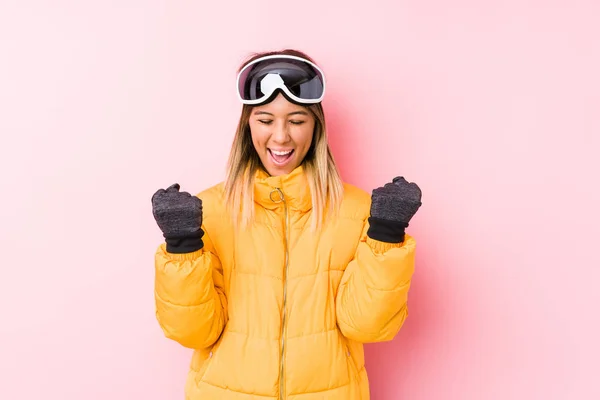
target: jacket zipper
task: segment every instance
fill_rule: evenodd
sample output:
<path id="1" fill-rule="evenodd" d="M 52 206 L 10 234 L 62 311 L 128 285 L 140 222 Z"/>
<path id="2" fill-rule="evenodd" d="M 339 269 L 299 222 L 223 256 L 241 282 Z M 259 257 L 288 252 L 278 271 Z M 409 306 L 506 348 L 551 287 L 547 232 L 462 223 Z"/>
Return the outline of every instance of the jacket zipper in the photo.
<path id="1" fill-rule="evenodd" d="M 285 352 L 285 334 L 287 318 L 286 312 L 287 294 L 287 280 L 289 265 L 289 231 L 288 210 L 286 201 L 283 193 L 281 189 L 277 188 L 276 189 L 279 194 L 280 198 L 284 205 L 284 240 L 285 260 L 283 278 L 283 311 L 280 337 L 281 335 L 280 343 L 281 347 L 280 364 L 279 395 L 280 400 L 285 400 L 285 378 L 284 374 Z"/>

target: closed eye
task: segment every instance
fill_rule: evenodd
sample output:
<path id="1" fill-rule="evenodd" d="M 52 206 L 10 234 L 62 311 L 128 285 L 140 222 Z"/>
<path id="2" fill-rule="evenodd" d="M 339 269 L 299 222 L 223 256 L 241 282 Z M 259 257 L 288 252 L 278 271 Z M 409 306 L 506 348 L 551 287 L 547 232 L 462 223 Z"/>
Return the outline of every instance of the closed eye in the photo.
<path id="1" fill-rule="evenodd" d="M 270 120 L 257 120 L 261 123 L 267 125 L 269 125 L 274 121 Z"/>
<path id="2" fill-rule="evenodd" d="M 296 125 L 300 125 L 306 122 L 302 120 L 291 120 L 290 123 Z"/>

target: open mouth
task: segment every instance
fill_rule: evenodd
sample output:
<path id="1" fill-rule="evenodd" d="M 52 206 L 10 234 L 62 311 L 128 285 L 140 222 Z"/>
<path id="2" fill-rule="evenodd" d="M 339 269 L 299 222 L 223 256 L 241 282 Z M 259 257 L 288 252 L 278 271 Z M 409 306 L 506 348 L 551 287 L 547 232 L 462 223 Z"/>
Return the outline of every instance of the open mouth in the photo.
<path id="1" fill-rule="evenodd" d="M 275 165 L 281 166 L 285 165 L 291 158 L 294 152 L 294 150 L 279 151 L 277 150 L 268 149 L 268 151 L 272 160 Z"/>

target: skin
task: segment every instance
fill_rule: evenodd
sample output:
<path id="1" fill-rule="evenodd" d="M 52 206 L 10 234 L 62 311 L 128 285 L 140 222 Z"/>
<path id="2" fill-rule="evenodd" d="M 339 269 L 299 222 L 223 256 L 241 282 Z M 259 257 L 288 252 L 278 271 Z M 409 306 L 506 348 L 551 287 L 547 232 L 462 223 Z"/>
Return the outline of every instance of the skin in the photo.
<path id="1" fill-rule="evenodd" d="M 271 176 L 278 176 L 290 173 L 301 164 L 310 148 L 315 124 L 315 119 L 306 107 L 296 105 L 288 101 L 283 95 L 279 94 L 274 100 L 267 104 L 254 107 L 249 120 L 252 141 L 263 165 Z M 282 164 L 278 164 L 272 155 L 272 151 L 288 151 L 293 150 L 288 160 Z"/>

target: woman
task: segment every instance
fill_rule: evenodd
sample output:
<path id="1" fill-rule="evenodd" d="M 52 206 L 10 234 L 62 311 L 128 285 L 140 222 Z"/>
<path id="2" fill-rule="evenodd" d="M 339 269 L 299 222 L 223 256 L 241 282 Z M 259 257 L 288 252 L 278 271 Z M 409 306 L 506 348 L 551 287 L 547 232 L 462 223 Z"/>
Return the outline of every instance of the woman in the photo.
<path id="1" fill-rule="evenodd" d="M 194 196 L 180 190 L 178 183 L 158 191 L 152 196 L 153 214 L 166 239 L 155 254 L 155 294 L 158 320 L 166 336 L 194 350 L 185 390 L 187 399 L 299 399 L 369 399 L 368 380 L 364 365 L 363 343 L 392 340 L 407 317 L 407 296 L 414 268 L 415 240 L 403 231 L 421 204 L 421 192 L 417 185 L 399 177 L 369 194 L 341 181 L 328 145 L 324 113 L 321 103 L 325 92 L 325 79 L 321 70 L 308 56 L 293 50 L 257 55 L 244 64 L 238 74 L 238 94 L 243 106 L 224 182 Z"/>

